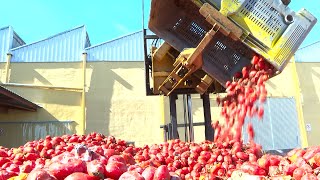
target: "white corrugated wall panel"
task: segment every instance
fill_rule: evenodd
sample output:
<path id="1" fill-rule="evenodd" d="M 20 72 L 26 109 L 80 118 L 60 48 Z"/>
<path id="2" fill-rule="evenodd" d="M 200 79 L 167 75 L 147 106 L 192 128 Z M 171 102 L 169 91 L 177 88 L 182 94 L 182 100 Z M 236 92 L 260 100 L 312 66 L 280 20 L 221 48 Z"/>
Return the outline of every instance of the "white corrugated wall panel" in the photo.
<path id="1" fill-rule="evenodd" d="M 273 116 L 272 127 L 273 127 L 274 147 L 277 149 L 287 149 L 299 147 L 301 146 L 300 139 L 298 121 L 298 117 L 296 109 L 296 103 L 294 98 L 281 98 L 281 101 L 279 100 L 280 98 L 276 99 L 274 99 L 271 110 L 271 114 L 275 116 Z"/>
<path id="2" fill-rule="evenodd" d="M 89 45 L 86 31 L 84 26 L 82 26 L 59 34 L 37 42 L 16 48 L 11 50 L 13 55 L 11 61 L 14 62 L 72 62 L 81 61 L 81 55 L 84 49 L 88 45 Z"/>
<path id="3" fill-rule="evenodd" d="M 86 49 L 87 55 L 88 53 L 87 60 L 90 61 L 143 61 L 144 59 L 144 53 L 143 32 L 141 31 L 134 33 L 114 40 L 103 43 L 99 45 L 93 46 Z"/>
<path id="4" fill-rule="evenodd" d="M 49 135 L 54 136 L 60 136 L 66 134 L 74 134 L 76 125 L 74 121 L 53 121 L 31 122 L 13 122 L 8 121 L 4 122 L 0 122 L 0 132 L 1 130 L 0 139 L 1 145 L 8 147 L 18 147 L 26 143 L 26 142 L 45 138 L 45 136 Z M 6 141 L 9 137 L 10 141 Z"/>
<path id="5" fill-rule="evenodd" d="M 246 131 L 247 123 L 252 122 L 255 132 L 255 142 L 262 145 L 264 150 L 289 149 L 301 147 L 300 135 L 299 132 L 298 117 L 296 109 L 296 103 L 294 98 L 268 98 L 264 106 L 264 116 L 262 120 L 258 120 L 257 116 L 251 119 L 247 118 L 245 124 L 243 131 L 243 135 L 245 142 L 247 142 L 248 136 Z"/>
<path id="6" fill-rule="evenodd" d="M 294 57 L 296 62 L 320 62 L 320 41 L 311 45 L 304 47 L 300 49 L 296 52 Z"/>

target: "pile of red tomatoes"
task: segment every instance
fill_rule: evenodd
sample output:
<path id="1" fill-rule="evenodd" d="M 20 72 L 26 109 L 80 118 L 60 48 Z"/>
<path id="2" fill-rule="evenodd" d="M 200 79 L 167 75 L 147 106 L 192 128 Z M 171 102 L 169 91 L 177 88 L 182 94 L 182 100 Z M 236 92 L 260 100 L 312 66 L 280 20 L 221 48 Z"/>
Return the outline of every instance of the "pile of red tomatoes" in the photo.
<path id="1" fill-rule="evenodd" d="M 249 177 L 255 179 L 289 179 L 293 176 L 296 180 L 303 179 L 315 179 L 320 178 L 320 147 L 311 147 L 307 149 L 294 149 L 285 156 L 264 154 L 259 145 L 253 143 L 244 145 L 236 141 L 232 141 L 221 143 L 215 143 L 207 141 L 200 143 L 191 143 L 174 140 L 159 144 L 147 145 L 143 147 L 136 147 L 116 138 L 96 133 L 92 133 L 88 135 L 64 135 L 60 137 L 52 137 L 48 136 L 44 139 L 37 141 L 28 142 L 24 146 L 9 149 L 2 147 L 0 149 L 0 179 L 16 179 L 38 180 L 43 179 L 54 180 L 59 179 L 74 180 L 81 179 L 85 180 L 114 179 L 160 180 L 179 179 L 241 179 L 240 177 L 247 179 Z"/>

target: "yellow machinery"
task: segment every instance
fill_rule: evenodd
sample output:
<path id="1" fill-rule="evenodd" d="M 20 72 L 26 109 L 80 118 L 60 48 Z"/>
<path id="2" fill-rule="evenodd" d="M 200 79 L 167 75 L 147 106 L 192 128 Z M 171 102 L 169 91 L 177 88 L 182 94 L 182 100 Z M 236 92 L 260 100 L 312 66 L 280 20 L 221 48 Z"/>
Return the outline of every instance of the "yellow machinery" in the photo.
<path id="1" fill-rule="evenodd" d="M 165 95 L 190 94 L 197 93 L 204 95 L 211 93 L 223 92 L 226 81 L 232 80 L 235 73 L 240 72 L 243 67 L 249 64 L 254 54 L 259 54 L 274 66 L 274 75 L 279 74 L 285 67 L 302 42 L 315 24 L 317 20 L 314 16 L 305 9 L 295 12 L 288 7 L 290 0 L 152 0 L 149 23 L 149 28 L 156 36 L 165 41 L 160 46 L 151 48 L 150 56 L 146 56 L 146 73 L 147 95 Z M 173 129 L 178 128 L 173 116 Z M 176 138 L 176 132 L 173 132 L 172 138 Z M 148 48 L 148 43 L 145 43 L 145 48 Z M 210 110 L 208 115 L 204 115 L 210 118 Z M 211 120 L 205 123 L 206 127 Z M 146 35 L 146 40 L 151 37 Z M 208 97 L 206 97 L 205 101 L 208 102 Z M 175 110 L 171 108 L 175 114 Z"/>

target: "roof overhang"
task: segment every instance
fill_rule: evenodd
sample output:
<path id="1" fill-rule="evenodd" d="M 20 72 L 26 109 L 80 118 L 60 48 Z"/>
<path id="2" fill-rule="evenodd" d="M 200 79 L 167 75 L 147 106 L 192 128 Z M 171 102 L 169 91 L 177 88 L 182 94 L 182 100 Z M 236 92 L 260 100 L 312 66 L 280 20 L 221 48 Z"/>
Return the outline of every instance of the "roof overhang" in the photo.
<path id="1" fill-rule="evenodd" d="M 36 109 L 41 107 L 34 103 L 32 103 L 32 102 L 13 92 L 0 85 L 0 106 L 5 108 L 12 109 L 16 109 L 30 111 L 36 111 L 38 110 Z"/>

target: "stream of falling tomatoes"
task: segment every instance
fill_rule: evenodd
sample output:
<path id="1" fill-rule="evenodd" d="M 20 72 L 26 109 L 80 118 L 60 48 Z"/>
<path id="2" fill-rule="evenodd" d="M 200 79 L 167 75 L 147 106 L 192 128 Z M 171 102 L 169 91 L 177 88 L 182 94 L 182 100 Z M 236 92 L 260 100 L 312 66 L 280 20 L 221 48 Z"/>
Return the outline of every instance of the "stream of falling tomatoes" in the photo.
<path id="1" fill-rule="evenodd" d="M 242 72 L 236 73 L 234 77 L 232 82 L 228 81 L 225 86 L 227 95 L 223 98 L 219 97 L 217 99 L 218 105 L 222 106 L 221 114 L 222 120 L 220 121 L 215 121 L 213 124 L 213 128 L 215 129 L 214 142 L 221 142 L 234 140 L 240 143 L 242 135 L 242 129 L 244 125 L 246 117 L 252 118 L 253 116 L 257 115 L 259 119 L 262 119 L 264 112 L 263 104 L 266 100 L 267 95 L 267 91 L 265 83 L 272 75 L 274 71 L 273 66 L 263 59 L 258 56 L 254 56 L 251 61 L 251 65 L 242 68 Z M 247 131 L 249 139 L 249 142 L 253 143 L 254 135 L 254 130 L 251 122 L 249 122 L 247 126 Z"/>

